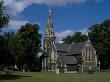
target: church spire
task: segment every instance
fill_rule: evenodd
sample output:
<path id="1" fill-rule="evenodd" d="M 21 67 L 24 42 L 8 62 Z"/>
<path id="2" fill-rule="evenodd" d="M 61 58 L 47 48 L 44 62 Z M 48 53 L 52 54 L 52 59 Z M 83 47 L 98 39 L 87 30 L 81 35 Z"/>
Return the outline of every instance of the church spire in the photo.
<path id="1" fill-rule="evenodd" d="M 52 12 L 51 8 L 49 8 L 48 15 L 48 22 L 46 30 L 46 36 L 49 37 L 55 37 L 53 27 L 52 16 Z"/>
<path id="2" fill-rule="evenodd" d="M 44 38 L 43 46 L 44 52 L 43 68 L 43 69 L 48 71 L 49 70 L 54 71 L 57 63 L 57 56 L 58 58 L 57 53 L 55 42 L 56 38 L 54 32 L 53 24 L 52 19 L 52 11 L 49 7 L 48 16 L 48 21 L 46 29 L 46 34 Z"/>
<path id="3" fill-rule="evenodd" d="M 51 16 L 52 12 L 51 8 L 49 8 L 49 9 L 49 13 Z"/>
<path id="4" fill-rule="evenodd" d="M 47 28 L 51 28 L 52 26 L 52 11 L 49 7 L 48 16 L 48 24 Z"/>

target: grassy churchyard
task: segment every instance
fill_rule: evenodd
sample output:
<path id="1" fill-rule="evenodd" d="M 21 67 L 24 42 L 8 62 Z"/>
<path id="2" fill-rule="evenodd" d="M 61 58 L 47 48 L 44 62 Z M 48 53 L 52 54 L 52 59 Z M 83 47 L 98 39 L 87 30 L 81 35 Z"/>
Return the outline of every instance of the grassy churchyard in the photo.
<path id="1" fill-rule="evenodd" d="M 6 75 L 0 74 L 0 82 L 110 82 L 110 71 L 103 71 L 95 74 L 89 75 L 91 74 L 63 74 L 57 75 L 54 73 L 40 72 L 31 72 L 25 73 L 27 72 L 23 73 L 24 72 L 13 73 L 9 75 Z"/>

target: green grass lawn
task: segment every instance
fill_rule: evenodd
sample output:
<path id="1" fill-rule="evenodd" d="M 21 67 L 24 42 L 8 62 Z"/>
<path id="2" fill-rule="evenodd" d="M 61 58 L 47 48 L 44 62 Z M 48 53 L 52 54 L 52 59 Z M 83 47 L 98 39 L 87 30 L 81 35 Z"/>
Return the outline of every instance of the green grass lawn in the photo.
<path id="1" fill-rule="evenodd" d="M 88 74 L 63 74 L 57 75 L 54 73 L 40 72 L 31 72 L 25 73 L 17 72 L 19 73 L 14 73 L 11 75 L 0 75 L 0 82 L 110 82 L 110 71 L 102 71 L 104 72 L 100 72 L 92 75 Z"/>

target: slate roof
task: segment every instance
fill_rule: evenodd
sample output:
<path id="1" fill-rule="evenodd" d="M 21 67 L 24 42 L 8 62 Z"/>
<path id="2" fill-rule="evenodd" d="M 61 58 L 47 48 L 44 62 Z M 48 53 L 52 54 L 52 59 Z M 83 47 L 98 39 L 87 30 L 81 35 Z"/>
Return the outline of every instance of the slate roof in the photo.
<path id="1" fill-rule="evenodd" d="M 63 59 L 64 63 L 67 64 L 76 64 L 76 60 L 74 56 L 65 56 Z"/>
<path id="2" fill-rule="evenodd" d="M 76 43 L 72 44 L 72 45 L 69 50 L 69 55 L 76 54 L 81 54 L 83 47 L 84 49 L 85 43 L 86 42 L 82 42 L 80 43 Z"/>
<path id="3" fill-rule="evenodd" d="M 82 43 L 66 44 L 66 43 L 58 43 L 56 44 L 57 51 L 68 52 L 68 55 L 72 55 L 72 54 L 80 54 L 85 44 L 85 42 L 81 42 Z M 68 52 L 69 51 L 69 52 Z"/>
<path id="4" fill-rule="evenodd" d="M 74 56 L 66 56 L 62 57 L 58 57 L 57 63 L 58 61 L 58 67 L 61 67 L 61 63 L 64 67 L 65 64 L 76 64 L 76 60 Z"/>
<path id="5" fill-rule="evenodd" d="M 56 43 L 57 52 L 58 51 L 67 52 L 70 45 L 71 44 L 61 43 Z"/>

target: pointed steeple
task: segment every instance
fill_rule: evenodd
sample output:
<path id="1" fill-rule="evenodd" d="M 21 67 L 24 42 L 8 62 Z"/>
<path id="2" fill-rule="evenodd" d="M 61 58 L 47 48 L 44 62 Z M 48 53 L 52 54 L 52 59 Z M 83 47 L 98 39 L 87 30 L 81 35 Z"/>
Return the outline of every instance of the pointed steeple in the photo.
<path id="1" fill-rule="evenodd" d="M 49 10 L 49 14 L 52 14 L 52 11 L 50 7 Z"/>
<path id="2" fill-rule="evenodd" d="M 48 18 L 48 23 L 47 28 L 51 28 L 52 26 L 52 11 L 49 7 Z"/>
<path id="3" fill-rule="evenodd" d="M 52 19 L 52 12 L 51 8 L 49 8 L 48 15 L 48 22 L 46 30 L 46 36 L 49 37 L 55 37 L 54 32 Z"/>
<path id="4" fill-rule="evenodd" d="M 54 72 L 56 68 L 55 68 L 57 64 L 57 59 L 58 55 L 57 57 L 57 52 L 55 43 L 56 39 L 54 32 L 53 24 L 52 19 L 52 11 L 49 7 L 48 16 L 48 21 L 46 29 L 46 34 L 44 38 L 43 44 L 44 54 L 43 67 L 43 69 L 47 71 L 50 70 L 53 72 L 53 70 Z"/>

